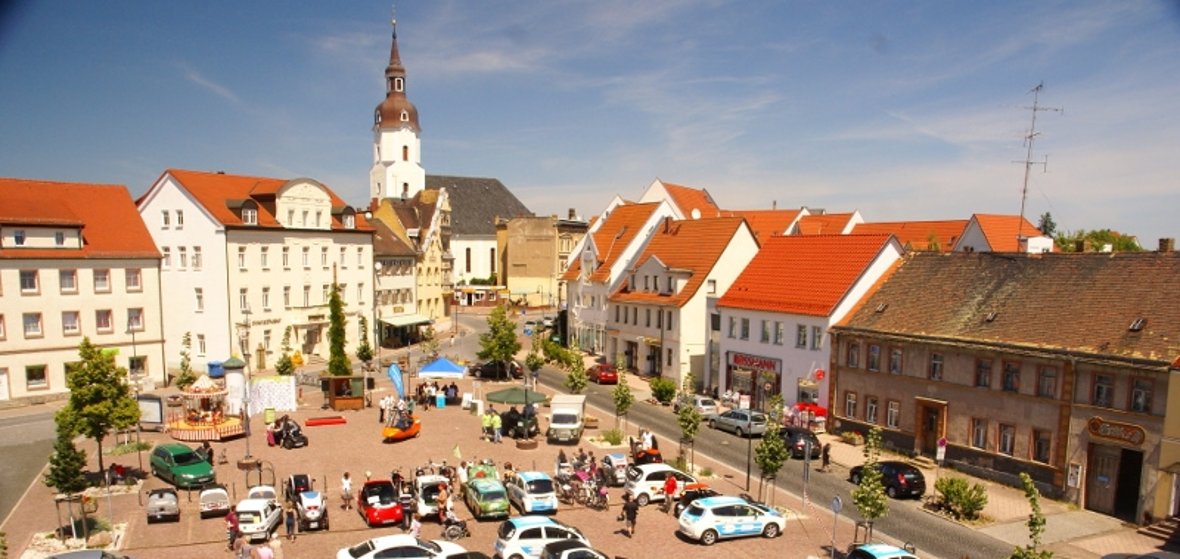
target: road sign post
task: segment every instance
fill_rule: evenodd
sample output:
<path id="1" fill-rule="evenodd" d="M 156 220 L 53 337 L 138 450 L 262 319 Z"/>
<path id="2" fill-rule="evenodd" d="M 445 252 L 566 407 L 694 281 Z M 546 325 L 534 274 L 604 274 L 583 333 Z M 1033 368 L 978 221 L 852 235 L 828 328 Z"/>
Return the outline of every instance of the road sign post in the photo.
<path id="1" fill-rule="evenodd" d="M 838 525 L 838 520 L 842 507 L 842 501 L 841 496 L 837 495 L 832 498 L 831 506 L 833 513 L 833 524 L 830 555 L 831 559 L 835 559 L 836 555 L 836 533 Z"/>

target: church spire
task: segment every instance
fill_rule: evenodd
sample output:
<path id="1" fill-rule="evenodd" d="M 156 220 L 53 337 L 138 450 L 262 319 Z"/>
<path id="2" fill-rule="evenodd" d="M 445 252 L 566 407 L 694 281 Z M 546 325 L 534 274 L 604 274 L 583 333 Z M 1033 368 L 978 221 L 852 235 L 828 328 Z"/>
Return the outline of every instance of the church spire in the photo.
<path id="1" fill-rule="evenodd" d="M 374 126 L 380 128 L 409 128 L 417 132 L 420 131 L 417 110 L 406 97 L 405 92 L 406 72 L 400 58 L 397 40 L 397 22 L 396 16 L 391 19 L 392 33 L 390 56 L 389 63 L 385 70 L 386 99 L 377 107 Z"/>

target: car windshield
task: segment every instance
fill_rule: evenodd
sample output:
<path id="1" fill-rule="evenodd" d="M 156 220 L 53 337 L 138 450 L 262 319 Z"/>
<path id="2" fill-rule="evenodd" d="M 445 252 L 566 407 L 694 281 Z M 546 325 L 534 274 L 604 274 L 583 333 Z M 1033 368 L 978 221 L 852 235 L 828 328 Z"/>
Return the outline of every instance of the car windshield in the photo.
<path id="1" fill-rule="evenodd" d="M 498 489 L 494 489 L 482 493 L 482 499 L 485 501 L 501 501 L 506 499 L 505 495 L 503 491 Z"/>
<path id="2" fill-rule="evenodd" d="M 204 460 L 195 453 L 190 451 L 186 452 L 182 452 L 174 455 L 174 460 L 177 465 L 188 465 L 203 462 Z"/>
<path id="3" fill-rule="evenodd" d="M 392 484 L 382 484 L 378 485 L 372 485 L 364 487 L 364 497 L 367 503 L 391 504 L 396 500 Z"/>
<path id="4" fill-rule="evenodd" d="M 577 423 L 579 417 L 575 414 L 559 413 L 555 413 L 553 416 L 552 423 L 563 424 L 568 424 Z"/>
<path id="5" fill-rule="evenodd" d="M 539 479 L 527 482 L 527 488 L 529 493 L 549 493 L 554 492 L 553 482 L 549 479 Z"/>
<path id="6" fill-rule="evenodd" d="M 441 546 L 434 542 L 429 540 L 417 539 L 417 545 L 421 547 L 429 550 L 436 554 L 441 552 Z"/>
<path id="7" fill-rule="evenodd" d="M 372 541 L 368 540 L 350 548 L 348 551 L 350 556 L 357 558 L 361 557 L 375 549 Z"/>
<path id="8" fill-rule="evenodd" d="M 699 400 L 698 404 L 702 407 L 715 407 L 717 403 L 713 400 L 708 398 Z"/>

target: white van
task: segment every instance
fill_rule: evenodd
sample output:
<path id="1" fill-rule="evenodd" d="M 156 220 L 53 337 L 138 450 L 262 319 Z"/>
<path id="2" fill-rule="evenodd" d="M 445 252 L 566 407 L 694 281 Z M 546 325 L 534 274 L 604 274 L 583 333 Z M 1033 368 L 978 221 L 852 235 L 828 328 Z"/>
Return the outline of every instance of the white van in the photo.
<path id="1" fill-rule="evenodd" d="M 251 541 L 267 541 L 282 521 L 282 509 L 276 502 L 263 498 L 247 498 L 239 502 L 235 509 L 238 518 L 241 533 Z"/>
<path id="2" fill-rule="evenodd" d="M 660 501 L 664 500 L 664 483 L 669 472 L 676 477 L 678 489 L 685 487 L 689 483 L 696 483 L 696 478 L 664 463 L 654 463 L 635 466 L 630 466 L 627 471 L 627 480 L 625 486 L 625 492 L 641 506 L 645 506 L 651 501 L 656 500 Z"/>

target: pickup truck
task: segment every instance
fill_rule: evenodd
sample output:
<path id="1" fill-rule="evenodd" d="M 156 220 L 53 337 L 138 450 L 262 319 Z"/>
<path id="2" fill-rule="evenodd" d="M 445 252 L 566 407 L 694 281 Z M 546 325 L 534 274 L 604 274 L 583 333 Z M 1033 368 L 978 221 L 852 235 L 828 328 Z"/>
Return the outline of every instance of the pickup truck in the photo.
<path id="1" fill-rule="evenodd" d="M 578 443 L 584 428 L 584 412 L 586 395 L 573 395 L 559 394 L 552 397 L 550 404 L 550 410 L 549 425 L 545 435 L 550 443 L 559 442 L 574 444 Z"/>

